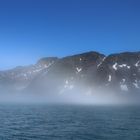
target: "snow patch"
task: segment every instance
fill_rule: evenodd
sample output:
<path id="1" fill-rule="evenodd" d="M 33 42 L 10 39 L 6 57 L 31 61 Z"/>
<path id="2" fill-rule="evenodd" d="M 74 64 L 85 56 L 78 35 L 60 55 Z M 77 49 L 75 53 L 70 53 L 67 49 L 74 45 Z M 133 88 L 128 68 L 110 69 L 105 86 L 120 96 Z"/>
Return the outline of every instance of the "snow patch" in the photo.
<path id="1" fill-rule="evenodd" d="M 136 79 L 134 84 L 133 82 L 133 84 L 135 87 L 136 88 L 140 88 L 138 84 L 138 81 Z"/>
<path id="2" fill-rule="evenodd" d="M 106 58 L 105 56 L 103 59 L 97 66 L 98 67 L 103 63 Z"/>
<path id="3" fill-rule="evenodd" d="M 120 67 L 123 68 L 121 67 L 126 67 L 127 65 L 128 64 L 123 64 L 118 66 Z"/>
<path id="4" fill-rule="evenodd" d="M 136 67 L 140 66 L 140 63 L 139 65 L 140 61 L 138 61 L 135 65 Z"/>
<path id="5" fill-rule="evenodd" d="M 109 75 L 108 80 L 110 83 L 112 79 L 111 75 Z"/>
<path id="6" fill-rule="evenodd" d="M 112 66 L 113 68 L 113 69 L 117 70 L 117 63 L 116 63 Z"/>
<path id="7" fill-rule="evenodd" d="M 126 67 L 129 69 L 132 67 L 128 66 Z"/>
<path id="8" fill-rule="evenodd" d="M 67 80 L 66 79 L 64 86 L 59 93 L 60 94 L 64 94 L 68 92 L 68 91 L 73 89 L 74 87 L 74 85 Z"/>
<path id="9" fill-rule="evenodd" d="M 78 68 L 78 66 L 76 69 L 78 73 L 82 71 L 82 68 Z"/>
<path id="10" fill-rule="evenodd" d="M 36 73 L 39 72 L 43 69 L 37 69 L 32 72 Z"/>
<path id="11" fill-rule="evenodd" d="M 125 85 L 126 79 L 121 79 L 123 80 L 119 83 L 122 84 L 120 86 L 121 90 L 126 91 L 128 91 L 128 88 L 126 84 Z"/>
<path id="12" fill-rule="evenodd" d="M 122 64 L 117 66 L 121 67 L 119 68 L 127 67 L 128 69 L 132 68 L 126 64 Z"/>

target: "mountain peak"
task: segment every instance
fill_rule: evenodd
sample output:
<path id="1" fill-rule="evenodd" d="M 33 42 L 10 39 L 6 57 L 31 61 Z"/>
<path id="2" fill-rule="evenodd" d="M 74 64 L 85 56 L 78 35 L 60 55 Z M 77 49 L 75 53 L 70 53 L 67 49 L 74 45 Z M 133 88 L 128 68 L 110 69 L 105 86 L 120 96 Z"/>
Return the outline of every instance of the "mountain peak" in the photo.
<path id="1" fill-rule="evenodd" d="M 40 59 L 39 59 L 37 63 L 38 64 L 46 64 L 51 63 L 59 59 L 56 57 L 44 57 Z"/>

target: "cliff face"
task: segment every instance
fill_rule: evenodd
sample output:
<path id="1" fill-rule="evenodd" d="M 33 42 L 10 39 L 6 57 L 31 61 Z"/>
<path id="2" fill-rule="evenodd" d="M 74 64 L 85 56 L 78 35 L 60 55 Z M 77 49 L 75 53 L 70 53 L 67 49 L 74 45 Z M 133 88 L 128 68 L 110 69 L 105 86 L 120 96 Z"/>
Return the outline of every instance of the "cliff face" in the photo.
<path id="1" fill-rule="evenodd" d="M 108 56 L 95 52 L 89 52 L 85 53 L 61 58 L 52 57 L 48 58 L 43 58 L 38 61 L 37 64 L 29 66 L 23 67 L 18 67 L 14 69 L 6 71 L 0 71 L 0 87 L 1 91 L 12 92 L 32 91 L 33 92 L 43 92 L 49 95 L 58 93 L 59 94 L 64 94 L 64 93 L 78 90 L 85 91 L 85 90 L 90 91 L 91 95 L 94 90 L 101 89 L 106 89 L 118 91 L 123 92 L 140 92 L 140 52 L 128 52 L 117 54 L 112 54 Z"/>
<path id="2" fill-rule="evenodd" d="M 115 54 L 109 55 L 109 56 L 105 58 L 101 65 L 98 67 L 97 72 L 98 83 L 107 87 L 118 89 L 124 91 L 136 91 L 140 89 L 140 53 L 138 52 L 134 53 L 126 52 L 127 53 Z"/>

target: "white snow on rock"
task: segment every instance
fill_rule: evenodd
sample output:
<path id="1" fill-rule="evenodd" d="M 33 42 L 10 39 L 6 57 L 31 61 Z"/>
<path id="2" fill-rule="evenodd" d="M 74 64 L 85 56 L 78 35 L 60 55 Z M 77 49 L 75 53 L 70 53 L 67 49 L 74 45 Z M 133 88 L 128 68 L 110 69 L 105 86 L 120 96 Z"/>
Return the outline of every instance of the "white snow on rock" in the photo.
<path id="1" fill-rule="evenodd" d="M 54 62 L 47 64 L 49 65 L 44 65 L 44 68 L 49 68 L 53 63 Z"/>
<path id="2" fill-rule="evenodd" d="M 43 69 L 37 69 L 32 72 L 36 73 L 39 72 Z"/>
<path id="3" fill-rule="evenodd" d="M 82 61 L 82 58 L 80 58 L 80 61 Z"/>
<path id="4" fill-rule="evenodd" d="M 117 63 L 116 63 L 112 66 L 113 68 L 113 69 L 117 70 Z"/>
<path id="5" fill-rule="evenodd" d="M 111 75 L 109 75 L 108 80 L 110 83 L 112 79 Z"/>
<path id="6" fill-rule="evenodd" d="M 140 88 L 138 84 L 138 81 L 136 79 L 134 84 L 133 82 L 133 84 L 135 87 L 136 88 Z"/>
<path id="7" fill-rule="evenodd" d="M 128 69 L 132 68 L 126 64 L 122 64 L 117 66 L 121 67 L 119 68 L 127 67 Z"/>
<path id="8" fill-rule="evenodd" d="M 46 69 L 48 69 L 54 62 L 51 63 L 45 64 L 40 65 L 42 64 L 38 65 L 37 65 L 33 67 L 24 73 L 25 74 L 26 74 L 28 78 L 30 76 L 31 77 L 37 74 L 43 70 Z M 48 72 L 47 70 L 44 74 Z M 24 77 L 25 77 L 25 76 L 24 75 Z"/>
<path id="9" fill-rule="evenodd" d="M 136 67 L 140 66 L 140 61 L 138 61 L 135 65 Z"/>
<path id="10" fill-rule="evenodd" d="M 127 65 L 128 64 L 123 64 L 118 66 L 120 67 L 123 68 L 121 67 L 126 67 Z"/>
<path id="11" fill-rule="evenodd" d="M 129 69 L 132 67 L 128 66 L 126 67 Z"/>
<path id="12" fill-rule="evenodd" d="M 126 79 L 122 79 L 122 81 L 120 83 L 120 87 L 122 91 L 128 91 L 128 88 L 126 84 L 125 85 Z"/>
<path id="13" fill-rule="evenodd" d="M 82 68 L 78 68 L 78 66 L 76 69 L 78 73 L 82 71 Z"/>
<path id="14" fill-rule="evenodd" d="M 74 85 L 67 80 L 66 79 L 64 86 L 61 90 L 59 94 L 63 94 L 68 93 L 68 91 L 73 89 L 74 87 Z"/>
<path id="15" fill-rule="evenodd" d="M 26 72 L 25 74 L 29 75 L 38 73 L 44 69 L 48 68 L 54 63 L 48 63 L 50 64 L 40 65 L 36 66 Z"/>
<path id="16" fill-rule="evenodd" d="M 74 85 L 70 84 L 68 80 L 66 80 L 65 83 L 64 88 L 71 89 L 75 88 L 74 87 Z"/>
<path id="17" fill-rule="evenodd" d="M 132 84 L 136 87 L 134 88 L 139 88 L 138 83 L 134 83 Z"/>
<path id="18" fill-rule="evenodd" d="M 102 58 L 104 59 L 96 66 L 98 67 L 105 61 L 106 57 Z"/>

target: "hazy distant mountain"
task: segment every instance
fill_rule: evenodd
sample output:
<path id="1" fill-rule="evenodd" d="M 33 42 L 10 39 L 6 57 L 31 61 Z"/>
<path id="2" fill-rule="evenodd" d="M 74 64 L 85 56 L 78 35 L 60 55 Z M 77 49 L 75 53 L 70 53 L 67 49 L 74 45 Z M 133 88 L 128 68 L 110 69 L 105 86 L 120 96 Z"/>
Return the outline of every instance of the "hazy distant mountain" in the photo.
<path id="1" fill-rule="evenodd" d="M 89 52 L 81 54 L 60 58 L 55 57 L 43 58 L 41 59 L 34 65 L 22 67 L 17 67 L 13 69 L 5 71 L 0 71 L 0 86 L 1 92 L 22 92 L 28 91 L 38 93 L 44 93 L 49 95 L 70 93 L 73 91 L 81 91 L 81 93 L 92 94 L 97 90 L 103 90 L 118 91 L 124 93 L 140 92 L 140 52 L 128 52 L 116 54 L 112 54 L 108 56 L 106 56 L 97 52 Z"/>

